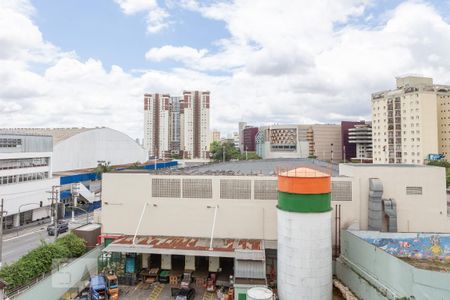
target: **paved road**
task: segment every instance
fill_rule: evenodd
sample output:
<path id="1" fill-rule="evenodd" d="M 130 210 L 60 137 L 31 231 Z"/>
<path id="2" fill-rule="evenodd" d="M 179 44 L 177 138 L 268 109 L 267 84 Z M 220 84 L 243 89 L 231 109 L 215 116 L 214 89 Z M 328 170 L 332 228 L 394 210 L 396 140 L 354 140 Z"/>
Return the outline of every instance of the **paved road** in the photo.
<path id="1" fill-rule="evenodd" d="M 38 228 L 35 232 L 29 232 L 22 234 L 17 237 L 10 237 L 3 240 L 3 253 L 2 257 L 3 261 L 3 264 L 13 262 L 33 249 L 39 246 L 44 241 L 48 243 L 53 241 L 54 237 L 48 235 L 46 231 L 46 225 L 41 228 L 43 229 Z"/>
<path id="2" fill-rule="evenodd" d="M 44 241 L 50 243 L 54 241 L 55 236 L 48 236 L 46 229 L 48 223 L 43 225 L 39 225 L 35 227 L 25 229 L 19 233 L 19 236 L 16 236 L 16 233 L 12 233 L 8 234 L 3 237 L 3 245 L 2 264 L 8 263 L 9 264 L 17 260 L 21 257 L 26 254 L 31 250 L 39 246 Z M 86 217 L 82 215 L 77 217 L 74 223 L 70 222 L 68 227 L 71 228 L 78 227 L 86 221 Z M 58 235 L 61 236 L 67 234 L 66 233 Z M 89 220 L 92 221 L 92 216 Z"/>

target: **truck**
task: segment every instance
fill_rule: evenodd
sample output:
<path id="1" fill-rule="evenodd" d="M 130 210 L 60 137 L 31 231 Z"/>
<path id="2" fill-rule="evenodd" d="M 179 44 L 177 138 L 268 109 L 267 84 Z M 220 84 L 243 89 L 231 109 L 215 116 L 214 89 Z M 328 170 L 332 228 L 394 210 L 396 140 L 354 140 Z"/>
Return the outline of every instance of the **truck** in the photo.
<path id="1" fill-rule="evenodd" d="M 108 297 L 109 300 L 119 300 L 119 294 L 118 281 L 117 277 L 113 272 L 109 272 L 106 276 L 105 274 L 106 282 L 106 286 Z"/>
<path id="2" fill-rule="evenodd" d="M 90 294 L 91 300 L 107 300 L 107 287 L 105 277 L 102 275 L 97 275 L 90 278 Z"/>

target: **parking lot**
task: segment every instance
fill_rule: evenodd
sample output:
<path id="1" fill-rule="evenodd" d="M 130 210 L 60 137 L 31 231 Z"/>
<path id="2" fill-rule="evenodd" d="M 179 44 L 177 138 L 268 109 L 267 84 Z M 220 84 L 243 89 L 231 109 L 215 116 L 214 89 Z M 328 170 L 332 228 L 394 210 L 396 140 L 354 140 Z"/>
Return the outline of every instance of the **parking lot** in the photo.
<path id="1" fill-rule="evenodd" d="M 140 283 L 136 286 L 119 286 L 120 294 L 119 298 L 125 300 L 172 300 L 176 297 L 171 296 L 171 286 L 168 284 L 163 284 L 159 283 L 151 284 Z M 213 293 L 208 293 L 205 289 L 196 287 L 195 300 L 215 300 L 215 297 Z"/>

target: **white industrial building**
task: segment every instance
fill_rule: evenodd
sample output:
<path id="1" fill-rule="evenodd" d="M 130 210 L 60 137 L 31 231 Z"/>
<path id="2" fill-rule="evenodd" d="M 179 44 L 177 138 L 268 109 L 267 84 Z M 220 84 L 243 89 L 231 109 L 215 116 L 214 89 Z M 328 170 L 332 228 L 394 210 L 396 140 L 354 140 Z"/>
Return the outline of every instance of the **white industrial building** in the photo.
<path id="1" fill-rule="evenodd" d="M 281 158 L 307 158 L 309 155 L 309 143 L 307 139 L 307 128 L 300 125 L 275 125 L 271 126 L 264 126 L 260 127 L 256 136 L 256 151 L 257 155 L 264 159 Z"/>
<path id="2" fill-rule="evenodd" d="M 6 216 L 2 225 L 6 228 L 10 228 L 50 217 L 51 194 L 47 193 L 55 186 L 59 184 L 59 179 L 52 176 L 52 149 L 53 145 L 51 136 L 37 136 L 13 134 L 0 134 L 0 197 L 4 202 L 4 208 Z"/>
<path id="3" fill-rule="evenodd" d="M 76 188 L 83 200 L 92 203 L 100 199 L 94 194 L 100 189 L 100 183 L 90 175 L 100 162 L 108 162 L 114 166 L 131 164 L 137 162 L 143 163 L 147 161 L 147 152 L 131 138 L 125 134 L 109 128 L 9 128 L 0 130 L 0 198 L 4 198 L 6 214 L 4 226 L 9 228 L 48 218 L 50 214 L 50 192 L 53 186 L 61 186 L 55 189 L 55 198 L 61 194 L 61 198 L 72 190 Z M 22 216 L 19 219 L 19 209 Z M 73 200 L 69 198 L 69 202 Z"/>
<path id="4" fill-rule="evenodd" d="M 286 125 L 275 124 L 277 125 L 265 126 L 260 127 L 256 136 L 256 153 L 264 159 L 281 158 L 301 158 L 314 157 L 320 160 L 332 161 L 339 160 L 342 156 L 341 126 L 336 124 Z"/>
<path id="5" fill-rule="evenodd" d="M 449 232 L 450 219 L 447 215 L 447 202 L 445 186 L 445 169 L 437 167 L 404 165 L 374 165 L 342 164 L 338 173 L 325 165 L 317 165 L 306 159 L 283 159 L 279 160 L 248 161 L 209 165 L 155 174 L 147 172 L 124 172 L 108 173 L 104 175 L 101 219 L 104 233 L 121 237 L 106 248 L 104 252 L 141 253 L 144 268 L 153 255 L 161 256 L 161 268 L 170 269 L 183 256 L 183 267 L 195 270 L 199 257 L 207 258 L 208 271 L 213 272 L 224 264 L 224 270 L 232 263 L 235 269 L 229 275 L 233 275 L 236 299 L 251 286 L 268 284 L 275 276 L 277 268 L 277 185 L 276 168 L 306 167 L 332 173 L 331 186 L 332 225 L 330 230 L 334 245 L 338 244 L 339 236 L 335 228 L 335 222 L 342 228 L 406 232 Z"/>
<path id="6" fill-rule="evenodd" d="M 114 129 L 103 127 L 95 128 L 18 128 L 2 129 L 1 132 L 6 132 L 21 133 L 37 135 L 47 135 L 53 137 L 52 171 L 57 172 L 95 168 L 100 161 L 108 162 L 112 165 L 119 165 L 128 164 L 136 162 L 146 162 L 148 158 L 147 152 L 134 140 L 127 135 Z"/>

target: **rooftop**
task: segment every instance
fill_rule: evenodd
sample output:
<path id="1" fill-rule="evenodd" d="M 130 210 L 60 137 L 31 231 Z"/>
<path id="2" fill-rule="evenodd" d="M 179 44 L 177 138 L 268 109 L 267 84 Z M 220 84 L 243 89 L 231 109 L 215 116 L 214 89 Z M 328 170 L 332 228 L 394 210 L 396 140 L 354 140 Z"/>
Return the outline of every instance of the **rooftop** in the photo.
<path id="1" fill-rule="evenodd" d="M 39 135 L 52 136 L 54 145 L 60 142 L 78 134 L 91 130 L 102 128 L 105 127 L 89 128 L 82 127 L 78 128 L 74 127 L 75 128 L 4 128 L 0 129 L 0 133 L 16 134 L 35 135 Z"/>
<path id="2" fill-rule="evenodd" d="M 127 235 L 117 239 L 107 246 L 103 251 L 143 253 L 168 254 L 193 255 L 217 256 L 228 257 L 234 257 L 238 256 L 243 258 L 260 260 L 264 255 L 264 244 L 261 240 L 239 239 L 225 239 L 215 238 L 210 249 L 210 238 L 183 237 L 167 236 L 137 236 L 133 245 L 133 236 Z"/>
<path id="3" fill-rule="evenodd" d="M 281 158 L 279 159 L 243 160 L 239 161 L 233 161 L 222 163 L 213 163 L 197 166 L 188 167 L 176 169 L 152 170 L 133 170 L 133 172 L 146 173 L 153 173 L 163 175 L 211 175 L 234 176 L 275 176 L 279 170 L 288 170 L 298 168 L 307 168 L 327 174 L 332 173 L 333 176 L 338 176 L 338 165 L 318 160 L 312 159 Z M 121 172 L 129 172 L 127 169 Z"/>

